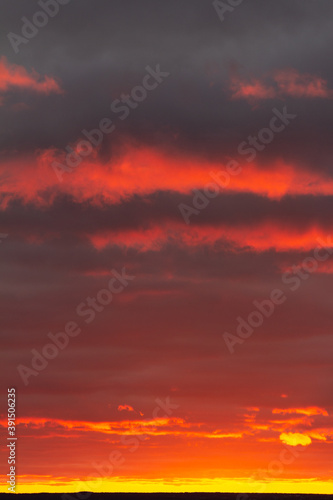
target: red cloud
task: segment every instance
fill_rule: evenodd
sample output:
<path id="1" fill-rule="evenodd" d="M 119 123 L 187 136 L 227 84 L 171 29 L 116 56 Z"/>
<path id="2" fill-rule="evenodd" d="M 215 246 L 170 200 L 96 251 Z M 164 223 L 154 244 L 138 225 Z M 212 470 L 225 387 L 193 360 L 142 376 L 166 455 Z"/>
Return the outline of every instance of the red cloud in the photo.
<path id="1" fill-rule="evenodd" d="M 237 78 L 233 78 L 231 85 L 232 95 L 232 99 L 246 99 L 250 100 L 251 98 L 260 99 L 268 99 L 276 97 L 276 90 L 272 87 L 266 86 L 258 80 L 254 79 L 249 82 L 242 81 Z"/>
<path id="2" fill-rule="evenodd" d="M 301 74 L 294 69 L 277 70 L 273 74 L 264 76 L 261 80 L 253 78 L 249 80 L 242 79 L 237 76 L 232 77 L 230 88 L 232 92 L 232 99 L 246 99 L 251 101 L 287 96 L 291 96 L 299 98 L 332 98 L 333 91 L 327 88 L 327 81 L 315 75 L 307 74 Z"/>
<path id="3" fill-rule="evenodd" d="M 51 77 L 46 76 L 43 78 L 35 71 L 28 73 L 24 67 L 14 64 L 9 64 L 5 57 L 0 57 L 0 92 L 5 92 L 12 88 L 28 89 L 36 92 L 45 94 L 56 93 L 62 93 L 62 90 L 56 80 Z"/>
<path id="4" fill-rule="evenodd" d="M 213 181 L 210 172 L 218 174 L 226 169 L 227 162 L 210 161 L 192 157 L 185 160 L 183 156 L 169 155 L 157 149 L 145 147 L 137 148 L 129 146 L 126 151 L 111 163 L 105 164 L 99 159 L 97 151 L 93 151 L 71 174 L 65 172 L 62 183 L 59 182 L 52 167 L 55 160 L 66 166 L 66 153 L 52 148 L 41 151 L 37 151 L 35 155 L 26 155 L 0 161 L 0 173 L 4 179 L 0 186 L 1 204 L 3 209 L 9 200 L 18 197 L 35 204 L 52 205 L 53 197 L 41 198 L 40 193 L 46 190 L 54 194 L 59 193 L 69 194 L 81 202 L 93 199 L 98 200 L 101 195 L 110 203 L 120 203 L 122 199 L 135 195 L 144 196 L 159 190 L 194 195 L 192 190 L 199 187 L 204 188 Z M 333 180 L 323 172 L 306 171 L 299 164 L 285 163 L 278 159 L 271 162 L 270 169 L 263 169 L 260 164 L 254 161 L 250 164 L 244 159 L 239 159 L 239 164 L 242 169 L 240 174 L 231 178 L 229 185 L 220 189 L 221 193 L 228 191 L 259 193 L 266 197 L 279 199 L 288 194 L 333 195 Z"/>
<path id="5" fill-rule="evenodd" d="M 118 408 L 119 411 L 129 411 L 134 412 L 134 410 L 131 406 L 127 405 L 119 405 Z"/>
<path id="6" fill-rule="evenodd" d="M 332 90 L 327 88 L 327 81 L 315 75 L 307 74 L 299 74 L 295 69 L 289 69 L 276 72 L 273 78 L 278 86 L 279 92 L 282 94 L 298 97 L 307 97 L 332 98 Z"/>

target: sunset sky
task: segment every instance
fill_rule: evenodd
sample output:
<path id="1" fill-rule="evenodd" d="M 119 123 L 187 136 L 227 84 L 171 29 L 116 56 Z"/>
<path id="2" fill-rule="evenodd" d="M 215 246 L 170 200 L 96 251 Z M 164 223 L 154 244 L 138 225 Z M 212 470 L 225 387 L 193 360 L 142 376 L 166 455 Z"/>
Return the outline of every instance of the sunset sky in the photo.
<path id="1" fill-rule="evenodd" d="M 65 0 L 2 0 L 0 7 L 1 28 L 0 63 L 0 152 L 1 380 L 1 491 L 7 491 L 7 387 L 17 389 L 17 492 L 140 491 L 207 491 L 333 493 L 333 371 L 332 367 L 333 201 L 332 136 L 333 86 L 333 3 L 329 0 Z"/>

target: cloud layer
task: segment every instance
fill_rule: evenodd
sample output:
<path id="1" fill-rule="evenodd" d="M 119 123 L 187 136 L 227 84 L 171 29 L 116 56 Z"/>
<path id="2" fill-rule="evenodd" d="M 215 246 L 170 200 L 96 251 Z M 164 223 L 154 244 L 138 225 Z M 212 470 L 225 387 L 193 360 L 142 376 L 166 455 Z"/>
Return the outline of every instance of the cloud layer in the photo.
<path id="1" fill-rule="evenodd" d="M 299 453 L 277 476 L 267 472 L 270 484 L 283 480 L 317 488 L 331 488 L 332 418 L 332 234 L 333 172 L 331 158 L 331 126 L 333 75 L 331 57 L 333 4 L 328 0 L 315 4 L 310 0 L 258 0 L 242 3 L 221 22 L 211 2 L 195 0 L 96 0 L 72 0 L 16 54 L 8 40 L 3 44 L 0 62 L 1 136 L 0 167 L 0 231 L 9 235 L 0 245 L 2 320 L 2 367 L 4 388 L 16 386 L 19 400 L 18 428 L 22 436 L 20 453 L 22 482 L 69 489 L 94 471 L 91 461 L 101 463 L 115 450 L 127 455 L 123 466 L 109 477 L 142 485 L 138 479 L 185 488 L 214 483 L 217 476 L 230 482 L 242 477 L 239 488 L 247 491 L 247 479 L 291 449 Z M 281 289 L 287 299 L 230 354 L 222 335 L 226 332 L 236 336 L 239 322 L 248 320 L 257 302 L 267 301 L 273 290 Z M 21 18 L 33 19 L 35 6 L 22 0 L 1 3 L 0 10 L 4 33 L 21 33 Z M 50 342 L 50 334 L 63 338 L 67 322 L 76 322 L 82 330 L 41 369 L 32 366 L 34 356 Z M 106 304 L 113 270 L 123 271 L 135 278 Z M 95 318 L 89 323 L 76 312 L 79 304 L 90 304 Z M 158 401 L 169 398 L 175 408 L 170 414 L 164 407 L 154 414 Z M 25 385 L 16 366 L 23 365 L 32 370 Z M 139 443 L 136 453 L 128 450 Z"/>

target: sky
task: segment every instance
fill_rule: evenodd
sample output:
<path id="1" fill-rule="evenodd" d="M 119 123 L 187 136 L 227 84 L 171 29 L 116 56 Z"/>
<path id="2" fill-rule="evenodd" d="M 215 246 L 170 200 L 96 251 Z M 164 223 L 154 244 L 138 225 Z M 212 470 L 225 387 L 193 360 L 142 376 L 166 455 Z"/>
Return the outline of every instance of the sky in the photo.
<path id="1" fill-rule="evenodd" d="M 0 159 L 1 375 L 2 491 L 7 491 L 7 387 L 16 389 L 16 492 L 73 492 L 66 500 L 87 500 L 77 491 L 225 491 L 248 492 L 237 500 L 247 500 L 255 492 L 333 493 L 333 373 L 332 369 L 333 173 L 331 164 L 333 3 L 328 0 L 214 0 L 2 0 L 0 7 Z"/>

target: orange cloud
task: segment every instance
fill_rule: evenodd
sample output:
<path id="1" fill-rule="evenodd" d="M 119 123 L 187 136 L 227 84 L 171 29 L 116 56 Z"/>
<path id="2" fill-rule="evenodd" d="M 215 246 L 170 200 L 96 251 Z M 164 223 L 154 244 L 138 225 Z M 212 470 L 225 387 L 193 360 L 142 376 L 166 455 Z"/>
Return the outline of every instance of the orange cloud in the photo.
<path id="1" fill-rule="evenodd" d="M 184 419 L 175 417 L 171 418 L 166 417 L 147 420 L 134 420 L 103 422 L 75 421 L 56 419 L 34 418 L 23 418 L 17 419 L 16 424 L 18 428 L 22 427 L 28 430 L 37 430 L 39 429 L 52 431 L 52 434 L 62 435 L 62 431 L 68 430 L 82 432 L 95 432 L 104 434 L 125 435 L 138 435 L 191 437 L 212 439 L 239 438 L 243 437 L 243 432 L 226 432 L 219 429 L 209 430 L 201 430 L 203 423 L 188 423 Z M 0 420 L 0 426 L 6 427 L 8 421 L 4 420 Z"/>
<path id="2" fill-rule="evenodd" d="M 56 93 L 63 93 L 59 85 L 54 78 L 47 76 L 43 78 L 34 70 L 29 73 L 24 67 L 14 64 L 9 64 L 7 60 L 4 56 L 0 58 L 0 91 L 5 92 L 12 88 L 28 89 L 36 92 L 45 94 Z"/>
<path id="3" fill-rule="evenodd" d="M 300 414 L 308 416 L 317 415 L 319 415 L 328 416 L 328 412 L 325 409 L 317 407 L 307 407 L 305 408 L 292 408 L 282 409 L 276 408 L 272 410 L 272 413 L 277 414 Z"/>
<path id="4" fill-rule="evenodd" d="M 118 411 L 127 411 L 134 412 L 134 410 L 131 406 L 127 405 L 119 405 L 118 407 Z"/>
<path id="5" fill-rule="evenodd" d="M 323 432 L 320 433 L 316 431 L 312 431 L 307 434 L 311 437 L 311 438 L 316 439 L 320 441 L 326 441 L 327 439 L 327 434 Z"/>
<path id="6" fill-rule="evenodd" d="M 307 426 L 311 425 L 311 420 L 307 417 L 300 417 L 302 418 L 297 418 L 282 420 L 271 420 L 270 423 L 272 430 L 279 432 L 281 432 L 289 428 L 296 428 L 300 426 L 309 425 Z"/>

